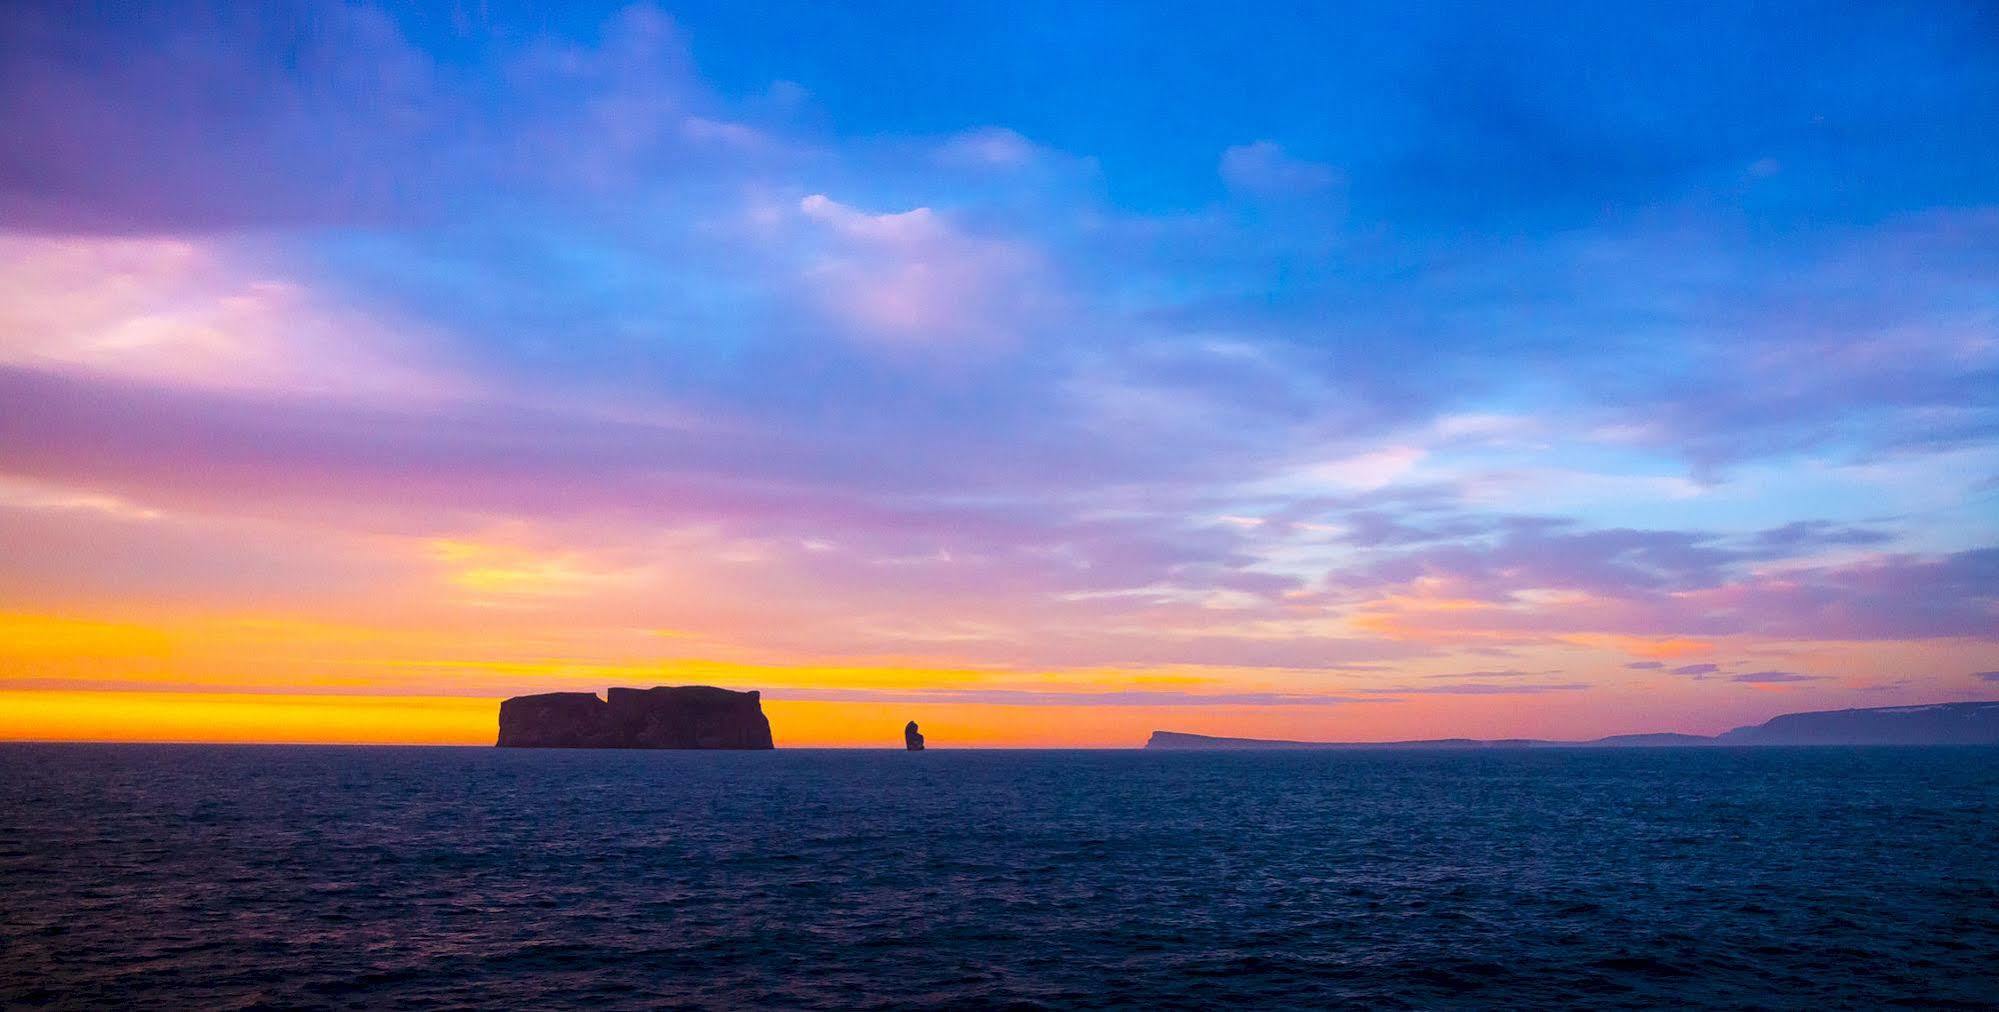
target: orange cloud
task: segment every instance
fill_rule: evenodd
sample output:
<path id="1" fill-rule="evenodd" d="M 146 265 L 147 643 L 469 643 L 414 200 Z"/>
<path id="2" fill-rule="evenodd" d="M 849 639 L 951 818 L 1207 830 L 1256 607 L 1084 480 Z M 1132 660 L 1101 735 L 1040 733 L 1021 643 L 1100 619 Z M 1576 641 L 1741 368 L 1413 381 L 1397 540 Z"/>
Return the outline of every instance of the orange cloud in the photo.
<path id="1" fill-rule="evenodd" d="M 1620 652 L 1639 658 L 1665 660 L 1711 653 L 1715 645 L 1710 641 L 1677 637 L 1650 637 L 1610 634 L 1573 634 L 1560 637 L 1563 641 L 1593 648 Z"/>
<path id="2" fill-rule="evenodd" d="M 1362 605 L 1362 610 L 1349 619 L 1350 624 L 1360 631 L 1397 640 L 1431 643 L 1445 643 L 1469 639 L 1496 640 L 1518 640 L 1521 634 L 1508 630 L 1479 627 L 1471 616 L 1489 614 L 1503 610 L 1488 602 L 1461 598 L 1390 595 Z"/>

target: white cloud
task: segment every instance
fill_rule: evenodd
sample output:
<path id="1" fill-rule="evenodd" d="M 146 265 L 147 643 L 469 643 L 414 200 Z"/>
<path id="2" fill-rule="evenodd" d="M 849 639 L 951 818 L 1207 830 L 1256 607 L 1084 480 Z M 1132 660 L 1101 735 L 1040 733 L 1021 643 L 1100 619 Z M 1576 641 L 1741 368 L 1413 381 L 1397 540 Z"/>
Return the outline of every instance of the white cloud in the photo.
<path id="1" fill-rule="evenodd" d="M 1329 188 L 1341 182 L 1341 174 L 1331 166 L 1294 157 L 1274 141 L 1262 140 L 1249 144 L 1227 148 L 1218 167 L 1223 180 L 1231 187 L 1239 190 L 1268 194 L 1302 193 Z"/>
<path id="2" fill-rule="evenodd" d="M 822 194 L 812 194 L 800 200 L 800 211 L 809 218 L 827 225 L 849 238 L 873 242 L 910 243 L 937 240 L 944 237 L 944 229 L 930 208 L 919 207 L 903 212 L 871 214 L 833 200 Z"/>
<path id="3" fill-rule="evenodd" d="M 959 234 L 927 206 L 893 213 L 869 213 L 816 193 L 799 201 L 803 216 L 826 227 L 837 241 L 827 253 L 808 267 L 804 280 L 820 309 L 853 328 L 856 335 L 903 344 L 1001 344 L 1047 300 L 1037 286 L 1037 259 L 1016 244 Z"/>
<path id="4" fill-rule="evenodd" d="M 1023 167 L 1033 162 L 1039 152 L 1038 147 L 1017 132 L 999 127 L 990 127 L 959 133 L 946 141 L 938 149 L 938 158 L 947 164 L 1006 169 Z"/>
<path id="5" fill-rule="evenodd" d="M 1291 469 L 1265 480 L 1254 483 L 1244 490 L 1255 495 L 1302 496 L 1324 495 L 1328 493 L 1370 491 L 1394 484 L 1411 474 L 1429 455 L 1425 449 L 1413 446 L 1395 445 Z"/>

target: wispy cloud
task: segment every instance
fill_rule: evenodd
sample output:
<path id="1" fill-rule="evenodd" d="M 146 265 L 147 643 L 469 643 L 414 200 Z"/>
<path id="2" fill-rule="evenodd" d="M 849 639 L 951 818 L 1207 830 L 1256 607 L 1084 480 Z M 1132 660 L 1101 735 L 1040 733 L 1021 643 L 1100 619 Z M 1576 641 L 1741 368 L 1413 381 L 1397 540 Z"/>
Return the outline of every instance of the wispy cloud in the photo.
<path id="1" fill-rule="evenodd" d="M 1299 193 L 1320 190 L 1336 185 L 1342 177 L 1333 167 L 1294 156 L 1274 141 L 1262 140 L 1251 143 L 1230 147 L 1222 155 L 1219 172 L 1230 186 L 1261 193 Z"/>
<path id="2" fill-rule="evenodd" d="M 1594 686 L 1583 682 L 1533 683 L 1504 682 L 1500 683 L 1467 683 L 1413 687 L 1391 687 L 1371 688 L 1364 691 L 1387 694 L 1404 695 L 1468 695 L 1475 696 L 1529 694 L 1588 690 Z"/>
<path id="3" fill-rule="evenodd" d="M 1825 680 L 1824 676 L 1816 676 L 1776 670 L 1767 670 L 1738 674 L 1729 676 L 1729 680 L 1734 682 L 1758 684 L 1770 684 L 1808 682 Z"/>

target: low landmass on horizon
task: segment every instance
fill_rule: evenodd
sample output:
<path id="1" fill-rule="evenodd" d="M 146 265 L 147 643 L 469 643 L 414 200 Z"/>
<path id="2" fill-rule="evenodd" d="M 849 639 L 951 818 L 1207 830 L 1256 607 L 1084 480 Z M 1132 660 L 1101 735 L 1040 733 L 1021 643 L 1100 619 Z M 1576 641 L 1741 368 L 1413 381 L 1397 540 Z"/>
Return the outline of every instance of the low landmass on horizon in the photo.
<path id="1" fill-rule="evenodd" d="M 1999 701 L 1973 701 L 1920 705 L 1787 713 L 1756 725 L 1739 727 L 1714 737 L 1672 732 L 1615 735 L 1583 741 L 1451 738 L 1384 742 L 1323 742 L 1228 737 L 1155 730 L 1144 747 L 1156 750 L 1344 749 L 1492 749 L 1523 748 L 1850 745 L 1999 745 Z"/>

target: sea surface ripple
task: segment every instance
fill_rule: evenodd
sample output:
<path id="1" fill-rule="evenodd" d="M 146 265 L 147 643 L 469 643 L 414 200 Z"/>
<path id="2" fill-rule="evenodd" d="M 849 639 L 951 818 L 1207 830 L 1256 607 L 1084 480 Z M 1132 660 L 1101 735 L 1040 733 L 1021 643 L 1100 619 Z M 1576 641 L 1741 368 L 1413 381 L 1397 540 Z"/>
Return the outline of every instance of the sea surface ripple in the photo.
<path id="1" fill-rule="evenodd" d="M 1999 1007 L 1999 749 L 1743 749 L 1447 753 L 841 752 L 700 753 L 239 746 L 0 745 L 0 1006 L 211 1008 L 1125 1006 Z"/>

